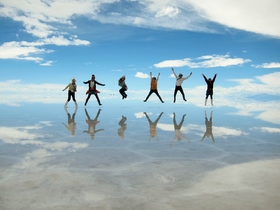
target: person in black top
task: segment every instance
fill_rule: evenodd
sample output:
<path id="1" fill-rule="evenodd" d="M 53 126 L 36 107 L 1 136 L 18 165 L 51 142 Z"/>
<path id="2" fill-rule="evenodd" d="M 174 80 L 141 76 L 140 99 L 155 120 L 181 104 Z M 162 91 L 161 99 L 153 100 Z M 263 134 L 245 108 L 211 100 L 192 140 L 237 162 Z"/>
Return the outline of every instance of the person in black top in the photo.
<path id="1" fill-rule="evenodd" d="M 206 96 L 205 101 L 205 106 L 207 105 L 207 101 L 209 94 L 211 99 L 211 104 L 213 107 L 213 87 L 217 74 L 214 75 L 213 79 L 209 78 L 207 79 L 205 75 L 203 74 L 201 75 L 204 77 L 205 81 L 207 84 Z"/>
<path id="2" fill-rule="evenodd" d="M 92 76 L 91 80 L 86 81 L 88 82 L 83 82 L 84 84 L 88 84 L 89 88 L 86 93 L 87 95 L 88 93 L 88 96 L 85 102 L 85 106 L 86 106 L 88 101 L 91 96 L 91 94 L 94 94 L 97 100 L 99 105 L 101 106 L 102 104 L 101 105 L 100 100 L 98 96 L 99 91 L 96 88 L 96 84 L 103 86 L 105 86 L 105 84 L 102 84 L 96 81 L 95 79 L 95 75 L 92 75 Z"/>

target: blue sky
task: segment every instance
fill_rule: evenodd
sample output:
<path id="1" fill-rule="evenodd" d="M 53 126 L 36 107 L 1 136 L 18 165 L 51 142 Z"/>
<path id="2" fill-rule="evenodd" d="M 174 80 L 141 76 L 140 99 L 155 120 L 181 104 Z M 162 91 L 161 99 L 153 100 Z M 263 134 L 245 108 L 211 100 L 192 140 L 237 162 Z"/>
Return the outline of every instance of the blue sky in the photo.
<path id="1" fill-rule="evenodd" d="M 177 73 L 182 73 L 186 76 L 193 71 L 193 75 L 187 80 L 183 84 L 189 103 L 203 106 L 206 86 L 201 74 L 211 77 L 218 73 L 214 91 L 215 105 L 240 107 L 245 101 L 248 105 L 256 103 L 256 98 L 265 102 L 261 96 L 269 96 L 270 101 L 279 100 L 280 58 L 280 37 L 279 14 L 280 2 L 276 0 L 243 1 L 223 0 L 204 1 L 194 0 L 173 1 L 169 0 L 145 0 L 141 1 L 133 0 L 123 1 L 109 0 L 105 1 L 65 0 L 34 0 L 30 1 L 0 0 L 0 22 L 1 26 L 0 47 L 0 62 L 2 74 L 0 78 L 1 104 L 19 106 L 25 102 L 56 103 L 63 103 L 66 99 L 68 93 L 60 91 L 70 82 L 72 77 L 76 77 L 78 88 L 77 101 L 84 104 L 86 87 L 82 82 L 90 79 L 91 74 L 95 74 L 98 82 L 105 83 L 106 87 L 100 87 L 102 101 L 112 99 L 122 103 L 118 90 L 117 81 L 124 74 L 129 89 L 127 101 L 143 101 L 149 90 L 149 73 L 161 73 L 158 88 L 164 100 L 171 103 L 175 81 L 171 71 L 172 66 Z M 234 104 L 231 99 L 239 99 L 239 104 Z M 159 102 L 157 98 L 151 97 L 151 101 Z M 179 100 L 181 94 L 177 94 L 179 104 L 184 102 Z"/>

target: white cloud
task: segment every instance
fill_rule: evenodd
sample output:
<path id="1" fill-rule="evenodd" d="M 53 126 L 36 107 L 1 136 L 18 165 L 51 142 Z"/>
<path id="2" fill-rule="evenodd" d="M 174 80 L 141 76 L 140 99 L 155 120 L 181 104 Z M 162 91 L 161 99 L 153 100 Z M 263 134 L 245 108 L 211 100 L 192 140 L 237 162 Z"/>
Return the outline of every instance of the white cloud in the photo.
<path id="1" fill-rule="evenodd" d="M 141 72 L 137 72 L 135 75 L 135 77 L 140 78 L 149 78 L 149 75 L 145 73 Z"/>
<path id="2" fill-rule="evenodd" d="M 201 12 L 201 16 L 211 21 L 230 27 L 243 30 L 257 33 L 266 35 L 275 36 L 280 38 L 280 27 L 279 23 L 280 15 L 279 11 L 280 5 L 280 1 L 276 0 L 269 0 L 247 1 L 221 0 L 203 1 L 205 0 L 186 0 L 185 2 L 191 3 L 194 6 Z"/>
<path id="3" fill-rule="evenodd" d="M 51 65 L 55 62 L 51 61 L 46 61 L 46 62 L 39 64 L 42 66 L 53 66 Z"/>
<path id="4" fill-rule="evenodd" d="M 204 68 L 223 67 L 241 65 L 252 61 L 248 59 L 238 58 L 231 58 L 229 54 L 225 54 L 227 55 L 209 55 L 198 57 L 197 59 L 193 59 L 187 58 L 180 60 L 167 60 L 153 65 L 158 68 L 175 67 L 180 67 L 187 66 L 190 68 Z"/>
<path id="5" fill-rule="evenodd" d="M 31 46 L 25 45 L 24 43 L 16 42 L 7 42 L 0 46 L 0 58 L 3 59 L 11 58 L 16 59 L 22 59 L 38 61 L 38 62 L 42 60 L 40 57 L 34 57 L 30 55 L 37 55 L 47 51 L 46 50 Z"/>
<path id="6" fill-rule="evenodd" d="M 266 127 L 259 127 L 261 128 L 257 127 L 253 129 L 257 130 L 261 130 L 262 132 L 269 133 L 279 133 L 280 135 L 280 128 Z"/>
<path id="7" fill-rule="evenodd" d="M 280 68 L 280 63 L 278 62 L 272 62 L 270 63 L 264 63 L 260 65 L 253 65 L 253 67 L 258 68 Z"/>
<path id="8" fill-rule="evenodd" d="M 156 13 L 155 17 L 160 17 L 167 16 L 172 18 L 173 17 L 177 16 L 180 12 L 181 11 L 177 8 L 169 6 L 166 6 L 166 7 Z"/>

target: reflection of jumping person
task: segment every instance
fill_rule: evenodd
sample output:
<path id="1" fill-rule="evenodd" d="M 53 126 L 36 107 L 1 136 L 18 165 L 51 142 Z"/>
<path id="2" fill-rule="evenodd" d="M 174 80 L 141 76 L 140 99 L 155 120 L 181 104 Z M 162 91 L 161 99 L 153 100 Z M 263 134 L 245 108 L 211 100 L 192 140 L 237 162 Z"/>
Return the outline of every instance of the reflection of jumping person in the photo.
<path id="1" fill-rule="evenodd" d="M 119 122 L 120 129 L 119 127 L 118 131 L 118 135 L 119 135 L 121 139 L 124 139 L 124 133 L 127 127 L 127 124 L 125 124 L 125 121 L 128 119 L 124 116 L 122 116 L 122 118 Z"/>
<path id="2" fill-rule="evenodd" d="M 207 116 L 206 110 L 205 113 L 205 119 L 206 131 L 204 135 L 201 140 L 202 142 L 207 135 L 207 139 L 208 138 L 211 136 L 213 142 L 215 142 L 214 135 L 213 137 L 212 130 L 212 112 L 214 111 L 211 111 L 210 118 L 209 122 Z"/>
<path id="3" fill-rule="evenodd" d="M 94 94 L 97 100 L 99 105 L 103 105 L 100 102 L 100 100 L 98 96 L 99 91 L 97 90 L 96 89 L 96 84 L 103 86 L 105 86 L 105 84 L 102 84 L 96 81 L 95 79 L 95 75 L 92 75 L 92 76 L 91 80 L 86 81 L 88 82 L 83 82 L 84 84 L 88 84 L 89 88 L 87 92 L 85 93 L 89 95 L 88 96 L 85 102 L 85 106 L 86 106 L 88 101 L 91 96 L 91 94 Z"/>
<path id="4" fill-rule="evenodd" d="M 179 143 L 183 138 L 187 140 L 190 143 L 189 139 L 187 137 L 183 136 L 180 130 L 184 122 L 184 120 L 186 115 L 185 113 L 182 117 L 182 119 L 179 125 L 177 124 L 176 119 L 176 115 L 177 114 L 173 113 L 173 118 L 174 130 L 175 136 L 172 141 L 170 145 L 171 148 L 174 140 L 175 142 L 176 138 Z"/>
<path id="5" fill-rule="evenodd" d="M 94 139 L 95 132 L 96 133 L 103 130 L 105 129 L 100 129 L 96 130 L 96 128 L 95 128 L 98 123 L 99 123 L 98 118 L 100 114 L 101 110 L 100 108 L 97 113 L 95 118 L 92 120 L 89 115 L 86 109 L 85 108 L 85 113 L 87 117 L 86 123 L 88 124 L 88 130 L 83 131 L 83 133 L 87 133 L 91 135 L 91 139 Z"/>
<path id="6" fill-rule="evenodd" d="M 143 101 L 146 102 L 152 93 L 155 93 L 161 101 L 163 104 L 164 102 L 158 92 L 157 88 L 157 84 L 160 74 L 161 73 L 158 73 L 158 77 L 156 78 L 157 77 L 152 77 L 152 72 L 150 72 L 151 83 L 150 84 L 150 91 L 145 100 Z"/>
<path id="7" fill-rule="evenodd" d="M 121 88 L 119 91 L 122 96 L 122 99 L 127 98 L 127 94 L 124 92 L 128 90 L 126 89 L 128 89 L 126 84 L 125 81 L 125 76 L 123 76 L 118 80 L 118 84 Z"/>
<path id="8" fill-rule="evenodd" d="M 77 106 L 73 114 L 72 113 L 72 118 L 68 111 L 66 107 L 64 108 L 66 113 L 68 117 L 68 127 L 64 122 L 63 124 L 71 133 L 72 136 L 75 136 L 76 125 L 75 121 L 75 117 L 77 110 Z"/>
<path id="9" fill-rule="evenodd" d="M 205 107 L 207 104 L 207 100 L 209 95 L 210 95 L 212 107 L 213 105 L 213 87 L 217 74 L 214 75 L 213 79 L 209 78 L 207 79 L 205 75 L 203 74 L 201 75 L 204 77 L 205 81 L 207 84 L 207 88 L 205 102 Z"/>
<path id="10" fill-rule="evenodd" d="M 68 98 L 64 106 L 66 109 L 67 107 L 68 102 L 71 100 L 71 96 L 73 100 L 77 108 L 77 105 L 78 107 L 75 97 L 75 93 L 77 90 L 77 86 L 75 82 L 76 82 L 75 78 L 73 78 L 72 81 L 72 83 L 70 83 L 61 91 L 65 91 L 68 87 Z"/>
<path id="11" fill-rule="evenodd" d="M 156 128 L 157 124 L 161 117 L 163 113 L 162 111 L 161 113 L 158 117 L 154 122 L 152 122 L 146 112 L 144 112 L 145 115 L 149 123 L 150 127 L 150 136 L 149 140 L 150 142 L 151 138 L 156 137 L 158 142 L 158 137 L 156 132 Z"/>
<path id="12" fill-rule="evenodd" d="M 180 73 L 178 77 L 174 70 L 174 68 L 172 68 L 173 73 L 176 79 L 176 84 L 174 92 L 174 101 L 173 101 L 175 104 L 177 92 L 180 91 L 182 95 L 184 101 L 188 101 L 185 99 L 185 95 L 182 87 L 182 83 L 192 75 L 192 71 L 187 77 L 183 78 L 183 74 Z"/>

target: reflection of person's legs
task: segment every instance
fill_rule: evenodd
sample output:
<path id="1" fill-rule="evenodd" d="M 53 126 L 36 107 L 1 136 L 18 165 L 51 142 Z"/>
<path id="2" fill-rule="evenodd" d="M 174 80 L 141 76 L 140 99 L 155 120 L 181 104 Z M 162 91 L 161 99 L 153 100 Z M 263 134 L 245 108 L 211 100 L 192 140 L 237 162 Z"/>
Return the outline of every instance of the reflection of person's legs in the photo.
<path id="1" fill-rule="evenodd" d="M 99 109 L 94 120 L 97 121 L 101 111 L 101 109 Z"/>
<path id="2" fill-rule="evenodd" d="M 154 91 L 155 90 L 150 90 L 150 91 L 145 100 L 143 101 L 146 102 L 150 96 Z"/>
<path id="3" fill-rule="evenodd" d="M 85 113 L 87 117 L 88 120 L 92 120 L 91 119 L 85 107 Z"/>

